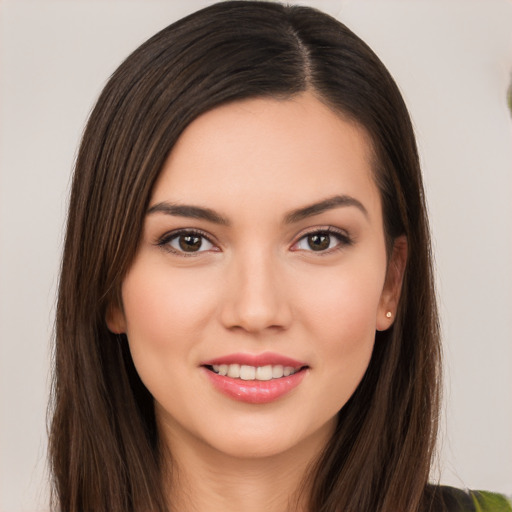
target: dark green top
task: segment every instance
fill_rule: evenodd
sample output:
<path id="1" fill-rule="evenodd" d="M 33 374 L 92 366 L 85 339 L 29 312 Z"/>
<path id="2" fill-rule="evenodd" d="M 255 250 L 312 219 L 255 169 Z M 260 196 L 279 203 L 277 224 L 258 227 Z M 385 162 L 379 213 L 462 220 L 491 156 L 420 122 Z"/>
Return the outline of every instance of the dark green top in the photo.
<path id="1" fill-rule="evenodd" d="M 467 491 L 447 486 L 432 486 L 432 505 L 429 510 L 432 512 L 512 512 L 512 502 L 503 495 L 486 491 Z"/>

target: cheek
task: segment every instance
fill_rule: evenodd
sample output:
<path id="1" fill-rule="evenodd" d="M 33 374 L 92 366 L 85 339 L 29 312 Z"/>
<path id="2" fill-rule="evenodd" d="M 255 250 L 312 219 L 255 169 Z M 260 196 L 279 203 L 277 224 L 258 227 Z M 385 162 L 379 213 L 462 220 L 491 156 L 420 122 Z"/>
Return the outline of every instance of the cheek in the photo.
<path id="1" fill-rule="evenodd" d="M 300 296 L 301 308 L 312 328 L 325 330 L 326 334 L 330 333 L 334 336 L 346 333 L 355 333 L 362 331 L 375 333 L 378 309 L 384 278 L 384 270 L 377 267 L 373 270 L 362 262 L 357 265 L 347 265 L 336 272 L 319 272 L 304 274 L 298 295 Z"/>
<path id="2" fill-rule="evenodd" d="M 385 269 L 383 265 L 368 266 L 362 260 L 356 264 L 343 266 L 336 273 L 326 272 L 324 276 L 318 271 L 315 276 L 309 275 L 308 282 L 303 282 L 302 290 L 315 290 L 315 293 L 302 293 L 302 321 L 309 333 L 311 339 L 315 340 L 317 358 L 316 365 L 323 378 L 324 385 L 331 389 L 331 393 L 323 396 L 322 400 L 328 401 L 333 410 L 339 410 L 351 396 L 367 369 L 374 346 L 378 309 Z"/>
<path id="3" fill-rule="evenodd" d="M 215 309 L 214 286 L 204 286 L 204 280 L 200 272 L 172 272 L 167 268 L 162 268 L 158 264 L 139 266 L 135 264 L 126 277 L 123 285 L 122 296 L 127 328 L 127 333 L 134 362 L 143 364 L 153 358 L 163 362 L 166 355 L 173 356 L 183 353 L 187 357 L 193 357 L 194 353 L 189 350 L 197 341 L 200 333 Z"/>
<path id="4" fill-rule="evenodd" d="M 132 358 L 139 377 L 155 399 L 157 404 L 161 404 L 166 411 L 186 411 L 192 397 L 201 397 L 201 386 L 197 379 L 190 378 L 190 369 L 197 366 L 200 357 L 199 348 L 204 337 L 204 326 L 215 310 L 214 287 L 204 285 L 204 276 L 199 272 L 174 272 L 168 266 L 152 261 L 148 265 L 146 260 L 143 265 L 135 263 L 123 282 L 122 294 L 126 325 L 126 332 Z M 199 398 L 199 409 L 207 406 L 203 398 Z M 188 383 L 183 390 L 183 382 Z"/>

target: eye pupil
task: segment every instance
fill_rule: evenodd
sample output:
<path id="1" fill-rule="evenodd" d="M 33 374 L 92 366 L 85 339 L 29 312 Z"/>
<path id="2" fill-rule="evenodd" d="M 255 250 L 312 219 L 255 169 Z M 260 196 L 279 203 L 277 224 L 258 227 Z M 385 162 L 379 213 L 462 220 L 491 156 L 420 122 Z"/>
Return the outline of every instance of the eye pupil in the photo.
<path id="1" fill-rule="evenodd" d="M 329 248 L 330 242 L 330 235 L 323 233 L 316 233 L 308 236 L 308 239 L 307 239 L 309 247 L 314 251 L 321 251 Z"/>
<path id="2" fill-rule="evenodd" d="M 179 238 L 179 245 L 182 250 L 188 252 L 192 252 L 197 251 L 201 248 L 202 240 L 200 236 L 192 235 L 181 235 Z"/>

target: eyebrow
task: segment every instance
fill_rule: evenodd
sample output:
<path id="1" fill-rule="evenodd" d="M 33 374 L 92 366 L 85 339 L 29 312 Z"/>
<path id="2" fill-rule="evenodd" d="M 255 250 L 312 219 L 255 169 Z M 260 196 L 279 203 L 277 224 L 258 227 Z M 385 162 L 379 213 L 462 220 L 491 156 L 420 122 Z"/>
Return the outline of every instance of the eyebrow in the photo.
<path id="1" fill-rule="evenodd" d="M 368 218 L 368 212 L 364 206 L 359 200 L 347 195 L 336 195 L 331 197 L 304 207 L 293 210 L 285 215 L 284 220 L 284 224 L 292 224 L 335 208 L 342 207 L 356 207 Z M 230 221 L 212 209 L 198 206 L 177 204 L 163 201 L 152 206 L 148 209 L 147 214 L 160 213 L 175 216 L 205 220 L 219 225 L 230 226 Z"/>
<path id="2" fill-rule="evenodd" d="M 152 206 L 148 209 L 147 214 L 162 213 L 169 215 L 183 217 L 205 220 L 216 224 L 229 226 L 230 222 L 212 209 L 197 206 L 187 205 L 183 205 L 165 202 L 161 202 Z"/>
<path id="3" fill-rule="evenodd" d="M 336 195 L 319 202 L 289 212 L 285 217 L 285 223 L 290 224 L 298 222 L 309 217 L 317 215 L 329 210 L 340 207 L 355 207 L 361 211 L 367 218 L 369 217 L 368 212 L 364 206 L 359 200 L 347 195 Z"/>

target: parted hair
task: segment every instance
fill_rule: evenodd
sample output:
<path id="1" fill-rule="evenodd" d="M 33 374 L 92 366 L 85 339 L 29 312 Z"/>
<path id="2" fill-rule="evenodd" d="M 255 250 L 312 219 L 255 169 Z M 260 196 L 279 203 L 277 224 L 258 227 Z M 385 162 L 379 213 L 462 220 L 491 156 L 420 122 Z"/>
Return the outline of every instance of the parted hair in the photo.
<path id="1" fill-rule="evenodd" d="M 440 348 L 429 233 L 421 174 L 412 123 L 397 85 L 373 51 L 341 22 L 312 8 L 251 1 L 230 1 L 213 4 L 170 25 L 136 49 L 110 77 L 89 117 L 75 163 L 59 285 L 55 334 L 54 373 L 50 415 L 49 455 L 53 480 L 53 507 L 64 512 L 138 512 L 174 510 L 164 491 L 163 451 L 155 420 L 153 399 L 137 375 L 126 342 L 106 328 L 107 308 L 121 304 L 120 287 L 137 251 L 152 189 L 165 161 L 183 130 L 199 115 L 222 104 L 255 97 L 288 98 L 309 90 L 334 111 L 364 127 L 371 141 L 373 153 L 372 173 L 381 195 L 386 239 L 389 248 L 397 236 L 407 236 L 408 258 L 395 323 L 387 331 L 377 332 L 371 362 L 357 390 L 339 413 L 335 433 L 308 473 L 310 512 L 410 512 L 429 509 L 428 481 L 436 436 L 440 389 Z"/>

